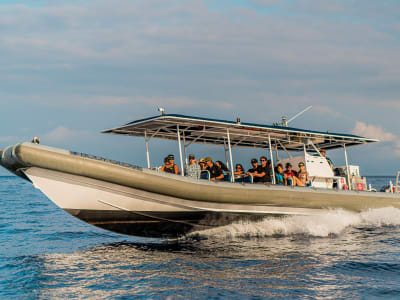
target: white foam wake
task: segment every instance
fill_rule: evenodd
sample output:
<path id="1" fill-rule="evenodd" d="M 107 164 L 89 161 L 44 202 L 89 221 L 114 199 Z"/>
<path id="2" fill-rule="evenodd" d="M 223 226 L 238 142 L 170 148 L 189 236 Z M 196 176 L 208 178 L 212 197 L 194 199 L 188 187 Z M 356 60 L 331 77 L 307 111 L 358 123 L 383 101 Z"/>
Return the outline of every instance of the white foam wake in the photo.
<path id="1" fill-rule="evenodd" d="M 204 231 L 193 233 L 195 235 L 214 237 L 223 237 L 227 238 L 244 237 L 265 237 L 277 235 L 306 235 L 318 237 L 326 237 L 330 235 L 338 235 L 343 232 L 346 228 L 361 226 L 371 226 L 375 227 L 388 226 L 395 226 L 400 225 L 400 210 L 392 207 L 387 208 L 373 209 L 357 214 L 342 210 L 332 210 L 323 215 L 313 216 L 292 216 L 281 218 L 267 218 L 259 222 L 237 223 Z"/>

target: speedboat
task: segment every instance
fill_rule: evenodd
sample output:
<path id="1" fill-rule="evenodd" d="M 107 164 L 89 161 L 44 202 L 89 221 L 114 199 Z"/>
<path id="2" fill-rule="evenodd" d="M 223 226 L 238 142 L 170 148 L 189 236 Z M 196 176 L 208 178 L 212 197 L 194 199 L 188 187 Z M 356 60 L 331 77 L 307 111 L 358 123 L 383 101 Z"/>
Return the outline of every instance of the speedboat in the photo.
<path id="1" fill-rule="evenodd" d="M 29 142 L 9 146 L 1 150 L 0 164 L 18 176 L 30 182 L 57 205 L 73 216 L 95 226 L 118 233 L 146 237 L 175 238 L 189 233 L 240 222 L 257 221 L 267 217 L 282 217 L 290 215 L 321 215 L 335 209 L 358 212 L 376 208 L 391 207 L 400 208 L 400 190 L 398 180 L 390 193 L 373 192 L 359 175 L 358 167 L 349 165 L 347 157 L 347 147 L 362 146 L 378 141 L 354 135 L 307 130 L 289 127 L 285 124 L 265 125 L 213 119 L 164 113 L 157 116 L 134 121 L 122 126 L 102 131 L 104 133 L 140 137 L 145 138 L 147 166 L 143 167 L 94 155 L 59 149 Z M 211 181 L 207 175 L 199 179 L 185 176 L 183 167 L 187 159 L 187 148 L 193 144 L 218 145 L 224 148 L 230 173 L 223 181 Z M 260 149 L 271 159 L 272 182 L 263 184 L 240 181 L 233 174 L 234 159 L 232 155 L 232 147 Z M 148 142 L 152 139 L 174 140 L 178 142 L 181 174 L 169 174 L 151 166 Z M 305 164 L 311 180 L 311 186 L 288 186 L 275 184 L 275 165 L 289 163 L 296 165 L 301 161 Z M 329 150 L 343 148 L 346 164 L 335 173 L 320 152 L 321 149 Z"/>

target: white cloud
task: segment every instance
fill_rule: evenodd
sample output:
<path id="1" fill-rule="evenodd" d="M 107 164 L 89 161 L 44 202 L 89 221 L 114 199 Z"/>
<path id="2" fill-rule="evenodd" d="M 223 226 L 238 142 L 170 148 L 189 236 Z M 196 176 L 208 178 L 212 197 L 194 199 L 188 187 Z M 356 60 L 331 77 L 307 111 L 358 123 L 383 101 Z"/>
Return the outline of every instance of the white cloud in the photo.
<path id="1" fill-rule="evenodd" d="M 105 119 L 112 118 L 112 122 L 154 113 L 157 106 L 165 106 L 168 112 L 228 118 L 239 116 L 244 120 L 277 120 L 282 113 L 290 116 L 310 105 L 315 105 L 313 118 L 306 117 L 295 120 L 300 126 L 342 131 L 352 127 L 354 120 L 368 120 L 391 129 L 393 135 L 400 135 L 398 126 L 400 70 L 398 28 L 398 4 L 393 1 L 359 0 L 350 1 L 270 0 L 227 1 L 217 9 L 206 6 L 216 1 L 190 0 L 137 0 L 90 0 L 86 1 L 47 1 L 42 5 L 0 5 L 0 103 L 11 113 L 5 114 L 0 134 L 4 136 L 11 135 L 14 128 L 29 127 L 34 132 L 47 132 L 50 124 L 64 125 L 41 137 L 59 143 L 75 138 L 83 142 L 90 133 L 69 128 L 86 128 L 88 118 L 101 128 Z M 365 124 L 356 126 L 358 131 L 394 139 L 383 129 L 377 131 Z M 269 5 L 275 5 L 280 9 L 269 9 Z"/>
<path id="2" fill-rule="evenodd" d="M 357 121 L 355 126 L 351 133 L 373 139 L 378 139 L 382 141 L 389 142 L 395 141 L 398 137 L 392 133 L 388 132 L 382 127 L 364 123 L 364 122 Z"/>
<path id="3" fill-rule="evenodd" d="M 377 126 L 358 121 L 357 121 L 352 133 L 356 135 L 364 136 L 365 137 L 374 139 L 378 139 L 383 142 L 388 144 L 388 146 L 392 148 L 392 152 L 396 157 L 400 157 L 400 137 L 392 133 L 387 131 L 381 126 Z"/>
<path id="4" fill-rule="evenodd" d="M 44 144 L 66 144 L 75 143 L 80 141 L 84 141 L 93 140 L 94 136 L 90 131 L 86 130 L 74 130 L 61 126 L 59 126 L 53 130 L 39 137 Z"/>
<path id="5" fill-rule="evenodd" d="M 23 138 L 22 137 L 14 136 L 0 136 L 0 142 L 3 143 L 11 144 L 19 142 L 21 142 L 22 139 L 23 141 Z"/>
<path id="6" fill-rule="evenodd" d="M 314 105 L 312 108 L 313 111 L 318 113 L 321 114 L 335 118 L 348 118 L 341 113 L 334 110 L 330 107 L 328 106 L 318 105 Z"/>

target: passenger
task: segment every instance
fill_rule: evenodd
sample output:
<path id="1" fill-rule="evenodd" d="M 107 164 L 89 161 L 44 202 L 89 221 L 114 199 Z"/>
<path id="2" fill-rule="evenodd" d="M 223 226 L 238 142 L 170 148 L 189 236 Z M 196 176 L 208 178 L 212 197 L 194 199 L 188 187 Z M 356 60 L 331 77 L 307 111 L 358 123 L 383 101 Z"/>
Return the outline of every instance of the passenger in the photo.
<path id="1" fill-rule="evenodd" d="M 276 184 L 280 185 L 284 185 L 285 184 L 286 186 L 284 179 L 283 165 L 282 164 L 278 164 L 276 168 L 275 179 L 276 177 Z"/>
<path id="2" fill-rule="evenodd" d="M 270 163 L 265 156 L 261 156 L 260 159 L 261 166 L 258 167 L 256 177 L 260 178 L 259 179 L 259 182 L 264 183 L 271 182 L 271 166 L 267 163 Z"/>
<path id="3" fill-rule="evenodd" d="M 253 183 L 258 183 L 260 179 L 258 178 L 260 177 L 256 177 L 258 165 L 258 163 L 257 159 L 253 158 L 251 161 L 252 168 L 248 170 L 246 174 L 247 176 L 252 175 L 253 177 Z"/>
<path id="4" fill-rule="evenodd" d="M 207 157 L 206 156 L 205 161 L 207 165 L 207 169 L 210 173 L 210 180 L 214 181 L 217 180 L 222 180 L 224 179 L 224 175 L 219 167 L 212 162 L 212 158 L 211 157 Z"/>
<path id="5" fill-rule="evenodd" d="M 334 166 L 330 158 L 326 157 L 326 151 L 325 149 L 321 149 L 320 152 L 321 156 L 325 158 L 327 161 L 332 170 L 334 169 Z"/>
<path id="6" fill-rule="evenodd" d="M 178 166 L 174 163 L 174 155 L 171 154 L 167 156 L 167 162 L 161 167 L 160 171 L 168 173 L 177 174 L 179 174 L 179 170 Z"/>
<path id="7" fill-rule="evenodd" d="M 292 169 L 292 167 L 291 163 L 287 163 L 286 165 L 286 169 L 284 173 L 285 185 L 294 185 L 294 181 L 293 178 L 296 177 L 297 177 L 297 173 Z"/>
<path id="8" fill-rule="evenodd" d="M 229 174 L 229 170 L 226 166 L 222 161 L 216 161 L 215 163 L 221 170 L 224 175 L 224 176 L 228 174 Z"/>
<path id="9" fill-rule="evenodd" d="M 207 170 L 207 166 L 205 162 L 204 158 L 201 158 L 199 161 L 199 163 L 201 171 L 203 171 Z"/>
<path id="10" fill-rule="evenodd" d="M 268 165 L 268 161 L 266 157 L 262 156 L 260 159 L 261 164 L 259 167 L 257 160 L 258 159 L 252 159 L 251 161 L 253 168 L 248 171 L 247 174 L 251 174 L 253 177 L 253 182 L 256 183 L 264 183 L 271 182 L 271 175 L 270 168 Z"/>
<path id="11" fill-rule="evenodd" d="M 187 176 L 196 179 L 200 179 L 201 171 L 201 169 L 199 165 L 198 165 L 194 155 L 190 154 L 189 157 L 189 163 L 185 168 L 185 176 Z"/>
<path id="12" fill-rule="evenodd" d="M 306 186 L 310 184 L 309 174 L 306 170 L 305 165 L 303 162 L 300 162 L 298 166 L 299 166 L 300 169 L 297 177 L 294 177 L 296 182 L 295 182 L 297 186 Z"/>
<path id="13" fill-rule="evenodd" d="M 244 174 L 244 170 L 242 165 L 240 164 L 236 164 L 235 169 L 234 175 L 242 175 Z"/>

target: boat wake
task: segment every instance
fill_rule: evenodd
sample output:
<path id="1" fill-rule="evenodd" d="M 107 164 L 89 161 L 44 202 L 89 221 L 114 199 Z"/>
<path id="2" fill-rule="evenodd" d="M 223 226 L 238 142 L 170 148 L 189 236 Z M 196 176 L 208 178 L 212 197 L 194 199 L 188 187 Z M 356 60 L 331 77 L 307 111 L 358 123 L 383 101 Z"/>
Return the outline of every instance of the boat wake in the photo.
<path id="1" fill-rule="evenodd" d="M 259 222 L 238 223 L 198 232 L 194 232 L 188 237 L 198 237 L 245 238 L 257 238 L 275 236 L 279 236 L 302 235 L 316 237 L 327 237 L 342 234 L 347 228 L 366 227 L 400 226 L 400 209 L 389 207 L 387 208 L 373 209 L 360 213 L 353 213 L 342 210 L 332 210 L 326 214 L 315 216 L 291 216 L 280 218 L 267 218 Z"/>

